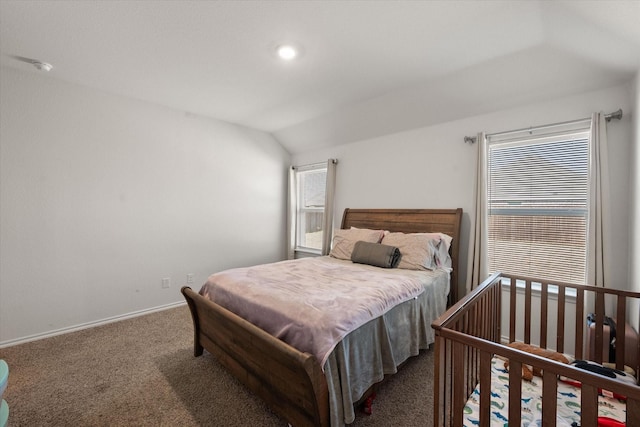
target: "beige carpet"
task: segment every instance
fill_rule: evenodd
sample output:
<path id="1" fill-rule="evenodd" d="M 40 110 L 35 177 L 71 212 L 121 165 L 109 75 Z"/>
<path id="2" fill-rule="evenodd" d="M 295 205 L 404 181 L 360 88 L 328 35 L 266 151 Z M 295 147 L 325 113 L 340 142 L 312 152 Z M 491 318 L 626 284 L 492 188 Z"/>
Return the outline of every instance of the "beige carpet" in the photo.
<path id="1" fill-rule="evenodd" d="M 193 329 L 187 305 L 94 328 L 37 341 L 0 350 L 0 358 L 5 359 L 10 367 L 9 384 L 4 396 L 10 407 L 9 426 L 286 426 L 286 422 L 271 412 L 266 406 L 226 372 L 209 353 L 195 359 L 192 350 Z M 412 359 L 393 377 L 379 388 L 371 416 L 360 412 L 352 426 L 432 426 L 432 387 L 433 351 L 427 351 Z"/>

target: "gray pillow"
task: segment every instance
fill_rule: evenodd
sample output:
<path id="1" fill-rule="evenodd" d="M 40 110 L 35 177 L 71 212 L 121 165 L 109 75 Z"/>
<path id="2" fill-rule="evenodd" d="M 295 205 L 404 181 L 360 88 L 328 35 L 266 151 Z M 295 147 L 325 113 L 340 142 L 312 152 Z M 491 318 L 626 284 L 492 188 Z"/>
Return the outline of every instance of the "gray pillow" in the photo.
<path id="1" fill-rule="evenodd" d="M 363 241 L 357 241 L 354 246 L 351 256 L 352 262 L 370 265 L 385 268 L 393 268 L 397 267 L 401 257 L 400 251 L 397 247 Z"/>

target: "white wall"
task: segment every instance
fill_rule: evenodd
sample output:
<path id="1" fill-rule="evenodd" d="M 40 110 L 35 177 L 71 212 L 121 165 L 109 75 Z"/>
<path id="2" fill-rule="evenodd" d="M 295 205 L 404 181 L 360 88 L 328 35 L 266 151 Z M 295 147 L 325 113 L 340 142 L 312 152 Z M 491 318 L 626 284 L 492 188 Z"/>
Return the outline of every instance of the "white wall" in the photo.
<path id="1" fill-rule="evenodd" d="M 464 135 L 475 136 L 478 131 L 496 132 L 587 117 L 594 111 L 611 112 L 620 108 L 628 112 L 633 102 L 630 83 L 584 94 L 468 118 L 313 152 L 293 155 L 293 163 L 298 165 L 323 161 L 330 157 L 338 158 L 336 202 L 336 227 L 345 208 L 445 208 L 462 207 L 464 212 L 462 227 L 462 266 L 460 273 L 459 295 L 463 295 L 466 276 L 467 253 L 470 222 L 469 213 L 473 205 L 473 192 L 477 146 L 463 143 Z M 627 288 L 628 268 L 627 264 L 629 195 L 629 158 L 631 138 L 631 119 L 626 113 L 622 120 L 610 123 L 609 130 L 613 215 L 615 247 L 613 276 L 616 287 Z"/>
<path id="2" fill-rule="evenodd" d="M 279 260 L 285 257 L 286 176 L 291 157 L 271 136 L 239 126 L 101 92 L 31 73 L 2 67 L 0 79 L 0 346 L 51 332 L 182 301 L 179 290 L 189 272 L 195 274 L 194 287 L 199 287 L 210 273 L 226 268 Z M 171 277 L 171 287 L 163 290 L 160 279 Z"/>

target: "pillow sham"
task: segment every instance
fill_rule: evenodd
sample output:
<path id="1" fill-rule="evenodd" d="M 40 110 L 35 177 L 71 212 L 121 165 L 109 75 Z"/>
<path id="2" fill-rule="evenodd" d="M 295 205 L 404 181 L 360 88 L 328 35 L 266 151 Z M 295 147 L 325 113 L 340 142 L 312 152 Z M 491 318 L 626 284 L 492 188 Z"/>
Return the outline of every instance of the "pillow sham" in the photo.
<path id="1" fill-rule="evenodd" d="M 415 234 L 419 234 L 427 236 L 434 239 L 433 245 L 436 249 L 434 254 L 436 267 L 452 270 L 452 260 L 449 252 L 453 238 L 446 234 L 437 232 L 439 233 L 412 233 Z M 384 235 L 390 234 L 390 231 L 385 230 Z"/>
<path id="2" fill-rule="evenodd" d="M 365 264 L 385 268 L 395 268 L 400 260 L 401 254 L 398 248 L 384 244 L 359 241 L 354 244 L 354 248 L 351 257 L 351 261 L 355 263 Z"/>
<path id="3" fill-rule="evenodd" d="M 351 255 L 356 242 L 363 241 L 373 243 L 378 243 L 381 241 L 383 234 L 383 230 L 360 229 L 353 228 L 349 229 L 340 229 L 334 230 L 334 234 L 332 242 L 332 247 L 329 255 L 338 259 L 351 260 Z"/>
<path id="4" fill-rule="evenodd" d="M 437 247 L 440 243 L 440 239 L 436 239 L 429 233 L 390 233 L 383 235 L 382 244 L 396 247 L 400 250 L 401 258 L 398 264 L 398 268 L 416 270 L 433 269 L 437 268 L 435 256 L 437 251 Z"/>
<path id="5" fill-rule="evenodd" d="M 436 246 L 435 260 L 438 267 L 443 268 L 451 269 L 452 265 L 452 261 L 449 252 L 452 240 L 452 237 L 443 233 L 425 233 L 429 235 L 433 235 L 434 239 L 440 239 L 440 244 Z"/>

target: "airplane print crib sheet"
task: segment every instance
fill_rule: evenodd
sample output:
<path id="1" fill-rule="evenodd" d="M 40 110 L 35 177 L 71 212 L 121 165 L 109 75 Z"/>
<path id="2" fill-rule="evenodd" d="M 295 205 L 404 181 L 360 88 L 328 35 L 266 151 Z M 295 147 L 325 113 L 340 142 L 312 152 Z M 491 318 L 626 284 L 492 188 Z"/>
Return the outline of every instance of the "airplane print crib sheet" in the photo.
<path id="1" fill-rule="evenodd" d="M 504 360 L 494 356 L 492 362 L 491 413 L 491 426 L 508 426 L 508 372 L 504 367 Z M 522 398 L 521 426 L 530 427 L 542 425 L 542 378 L 535 376 L 531 382 L 522 380 Z M 557 427 L 570 427 L 573 422 L 580 424 L 580 388 L 559 381 L 557 389 L 558 394 L 557 409 Z M 623 422 L 626 418 L 626 406 L 624 402 L 617 399 L 599 396 L 599 417 L 606 417 Z M 469 398 L 464 409 L 464 425 L 470 427 L 479 425 L 479 406 L 480 394 L 478 385 Z"/>

